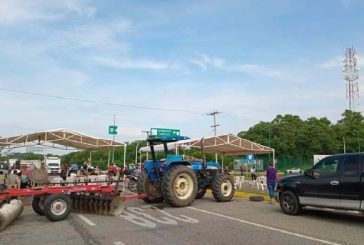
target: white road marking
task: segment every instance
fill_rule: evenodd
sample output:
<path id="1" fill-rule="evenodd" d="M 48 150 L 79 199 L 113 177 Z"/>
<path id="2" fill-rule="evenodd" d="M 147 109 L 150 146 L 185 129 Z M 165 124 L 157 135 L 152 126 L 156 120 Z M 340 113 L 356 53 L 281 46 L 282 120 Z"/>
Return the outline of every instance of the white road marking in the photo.
<path id="1" fill-rule="evenodd" d="M 114 241 L 114 245 L 125 245 L 123 242 L 119 241 L 115 242 Z"/>
<path id="2" fill-rule="evenodd" d="M 128 211 L 124 210 L 122 214 L 120 215 L 119 216 L 137 225 L 149 228 L 155 228 L 156 226 L 156 224 L 148 220 L 141 217 L 137 216 L 134 214 Z"/>
<path id="3" fill-rule="evenodd" d="M 91 226 L 95 226 L 97 225 L 90 220 L 84 216 L 82 215 L 78 215 L 78 217 L 86 223 Z"/>
<path id="4" fill-rule="evenodd" d="M 173 225 L 177 225 L 177 221 L 171 219 L 166 217 L 162 217 L 158 219 L 148 214 L 144 213 L 146 211 L 140 208 L 134 207 L 128 207 L 127 210 L 132 212 L 136 214 L 138 214 L 144 216 L 144 217 L 156 222 L 166 224 Z"/>
<path id="5" fill-rule="evenodd" d="M 156 210 L 164 214 L 165 215 L 175 219 L 179 221 L 190 223 L 199 223 L 199 220 L 189 217 L 185 215 L 179 215 L 180 217 L 175 216 L 163 210 L 159 209 L 156 207 L 152 207 L 152 209 Z"/>
<path id="6" fill-rule="evenodd" d="M 264 225 L 236 218 L 213 212 L 205 210 L 192 207 L 186 207 L 188 208 L 197 211 L 213 215 L 231 220 L 237 221 L 238 222 L 243 223 L 254 226 L 269 230 L 275 231 L 294 236 L 314 241 L 319 242 L 326 244 L 333 245 L 343 245 L 338 243 L 337 243 L 308 236 L 297 233 L 279 229 Z"/>

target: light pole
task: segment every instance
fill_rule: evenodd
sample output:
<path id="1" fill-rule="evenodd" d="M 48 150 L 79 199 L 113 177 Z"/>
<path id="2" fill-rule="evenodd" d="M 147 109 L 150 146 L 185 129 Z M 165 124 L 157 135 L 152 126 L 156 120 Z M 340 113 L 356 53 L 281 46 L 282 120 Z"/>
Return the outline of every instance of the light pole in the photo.
<path id="1" fill-rule="evenodd" d="M 147 140 L 149 136 L 149 134 L 150 132 L 146 130 L 143 130 L 140 132 L 148 134 L 147 135 Z M 148 154 L 148 150 L 146 153 L 146 160 L 149 160 Z M 149 144 L 148 145 L 148 140 L 147 143 L 147 148 Z"/>
<path id="2" fill-rule="evenodd" d="M 271 149 L 271 127 L 269 127 L 268 138 L 269 149 L 270 147 Z M 269 151 L 269 163 L 271 161 L 270 156 L 271 158 L 271 154 Z"/>
<path id="3" fill-rule="evenodd" d="M 137 166 L 138 160 L 138 153 L 139 141 L 136 146 L 135 153 L 135 166 Z"/>
<path id="4" fill-rule="evenodd" d="M 355 130 L 352 131 L 355 132 L 357 136 L 358 148 L 358 152 L 360 152 L 360 142 L 359 135 L 359 131 Z"/>

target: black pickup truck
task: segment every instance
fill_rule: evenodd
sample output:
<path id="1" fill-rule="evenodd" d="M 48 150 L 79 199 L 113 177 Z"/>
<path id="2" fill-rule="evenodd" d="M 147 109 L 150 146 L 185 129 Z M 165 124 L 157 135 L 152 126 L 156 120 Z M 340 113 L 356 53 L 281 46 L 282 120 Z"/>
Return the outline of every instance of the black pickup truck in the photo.
<path id="1" fill-rule="evenodd" d="M 329 156 L 321 160 L 310 169 L 306 170 L 304 174 L 286 177 L 281 179 L 277 185 L 277 189 L 280 206 L 282 210 L 285 214 L 292 215 L 298 214 L 302 211 L 302 207 L 309 206 L 360 211 L 364 211 L 364 153 L 354 153 L 350 154 L 341 154 Z"/>

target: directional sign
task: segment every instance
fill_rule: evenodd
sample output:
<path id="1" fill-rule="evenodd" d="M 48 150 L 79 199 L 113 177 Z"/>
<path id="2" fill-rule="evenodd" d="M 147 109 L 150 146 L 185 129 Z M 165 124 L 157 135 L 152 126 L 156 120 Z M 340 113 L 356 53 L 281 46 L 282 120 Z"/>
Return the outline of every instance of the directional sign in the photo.
<path id="1" fill-rule="evenodd" d="M 109 128 L 109 134 L 113 135 L 117 135 L 117 128 L 119 128 L 115 125 L 110 125 Z"/>
<path id="2" fill-rule="evenodd" d="M 180 136 L 180 130 L 174 129 L 156 128 L 151 128 L 150 133 L 151 136 L 163 137 L 167 137 Z"/>

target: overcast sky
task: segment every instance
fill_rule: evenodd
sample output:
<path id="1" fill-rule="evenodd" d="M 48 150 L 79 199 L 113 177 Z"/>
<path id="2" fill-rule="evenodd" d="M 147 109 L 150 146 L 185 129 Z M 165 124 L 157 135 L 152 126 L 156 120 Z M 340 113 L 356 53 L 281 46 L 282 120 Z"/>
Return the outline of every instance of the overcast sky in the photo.
<path id="1" fill-rule="evenodd" d="M 101 137 L 109 137 L 107 127 L 112 124 L 114 113 L 119 127 L 117 141 L 129 141 L 146 138 L 141 131 L 155 127 L 180 129 L 182 134 L 193 138 L 212 135 L 213 117 L 205 114 L 216 110 L 222 112 L 217 118 L 217 133 L 237 133 L 263 121 L 270 121 L 278 114 L 295 114 L 304 119 L 311 117 L 326 117 L 335 123 L 348 106 L 345 93 L 346 87 L 342 67 L 345 48 L 355 46 L 359 57 L 364 53 L 364 2 L 359 0 L 285 0 L 165 1 L 86 1 L 0 0 L 0 137 L 8 136 L 41 130 L 66 128 Z M 363 96 L 356 105 L 357 111 L 363 112 Z M 362 92 L 364 74 L 358 81 Z"/>

